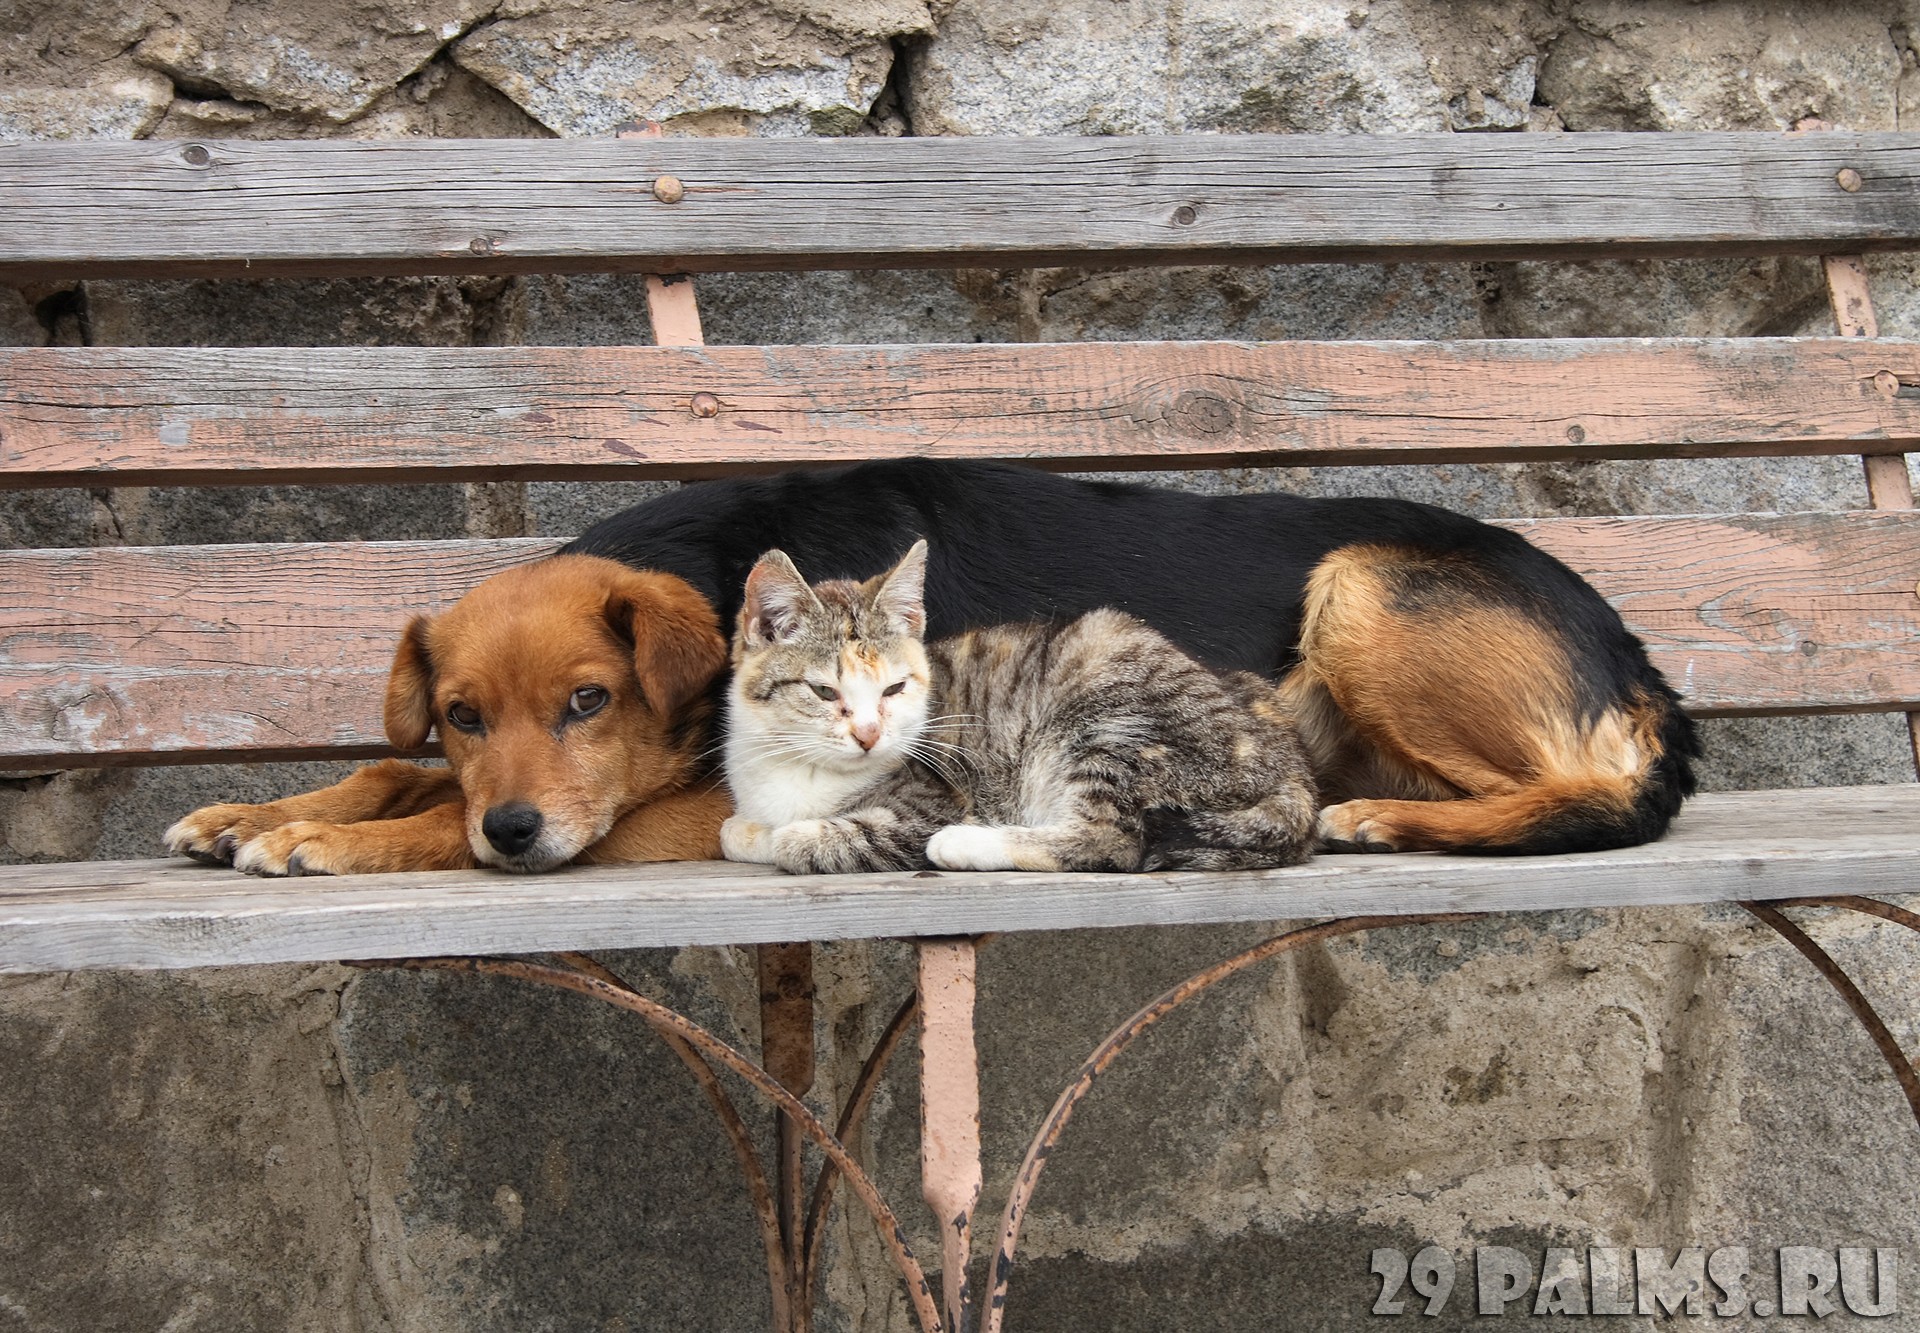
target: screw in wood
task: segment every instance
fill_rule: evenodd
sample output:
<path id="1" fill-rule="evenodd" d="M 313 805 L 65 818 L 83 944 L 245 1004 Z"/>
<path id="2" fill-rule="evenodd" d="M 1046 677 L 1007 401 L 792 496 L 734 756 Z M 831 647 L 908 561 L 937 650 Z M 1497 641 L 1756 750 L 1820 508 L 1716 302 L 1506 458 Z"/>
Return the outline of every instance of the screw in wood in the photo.
<path id="1" fill-rule="evenodd" d="M 488 237 L 476 237 L 470 243 L 470 251 L 477 255 L 486 255 L 493 252 L 493 243 Z"/>
<path id="2" fill-rule="evenodd" d="M 1176 210 L 1172 218 L 1178 225 L 1192 225 L 1197 219 L 1197 211 L 1194 207 L 1182 205 Z"/>
<path id="3" fill-rule="evenodd" d="M 1863 185 L 1863 179 L 1858 171 L 1850 167 L 1840 169 L 1835 178 L 1836 182 L 1842 190 L 1851 193 L 1860 191 Z"/>
<path id="4" fill-rule="evenodd" d="M 1565 434 L 1568 441 L 1575 444 L 1584 442 L 1587 434 L 1583 426 L 1576 423 L 1567 427 Z"/>
<path id="5" fill-rule="evenodd" d="M 1896 396 L 1900 387 L 1897 376 L 1889 371 L 1883 370 L 1874 374 L 1873 379 L 1876 387 L 1885 397 L 1892 398 Z"/>
<path id="6" fill-rule="evenodd" d="M 209 165 L 211 158 L 210 151 L 204 146 L 197 144 L 187 146 L 181 154 L 185 162 L 196 167 Z"/>
<path id="7" fill-rule="evenodd" d="M 691 413 L 698 418 L 712 418 L 718 415 L 721 405 L 717 397 L 710 393 L 702 392 L 694 395 L 689 404 Z"/>
<path id="8" fill-rule="evenodd" d="M 663 175 L 656 179 L 653 186 L 653 193 L 660 202 L 671 204 L 681 201 L 685 194 L 685 187 L 678 178 L 670 175 Z"/>

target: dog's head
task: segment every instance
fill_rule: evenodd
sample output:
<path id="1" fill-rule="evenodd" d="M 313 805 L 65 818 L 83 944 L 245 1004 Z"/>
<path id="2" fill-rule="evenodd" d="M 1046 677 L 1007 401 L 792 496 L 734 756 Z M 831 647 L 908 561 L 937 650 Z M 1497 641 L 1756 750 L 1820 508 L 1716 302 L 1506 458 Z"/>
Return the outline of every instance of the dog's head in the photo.
<path id="1" fill-rule="evenodd" d="M 708 733 L 709 688 L 726 664 L 727 648 L 714 609 L 691 585 L 671 575 L 636 570 L 596 556 L 561 555 L 504 572 L 481 583 L 439 618 L 417 617 L 407 626 L 394 660 L 384 710 L 389 741 L 403 749 L 418 748 L 436 728 L 467 800 L 467 839 L 480 862 L 515 871 L 542 871 L 564 863 L 607 834 L 618 816 L 694 777 Z"/>

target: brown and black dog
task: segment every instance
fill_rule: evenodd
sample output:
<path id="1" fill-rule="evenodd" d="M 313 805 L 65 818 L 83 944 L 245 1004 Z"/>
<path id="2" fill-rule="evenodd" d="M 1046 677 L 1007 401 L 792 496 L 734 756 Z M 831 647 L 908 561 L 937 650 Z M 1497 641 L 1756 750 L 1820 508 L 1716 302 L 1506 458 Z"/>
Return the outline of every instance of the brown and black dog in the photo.
<path id="1" fill-rule="evenodd" d="M 1115 606 L 1138 616 L 1208 664 L 1279 675 L 1294 705 L 1324 798 L 1322 845 L 1334 849 L 1533 853 L 1604 849 L 1659 838 L 1693 786 L 1696 732 L 1638 641 L 1588 583 L 1516 534 L 1434 507 L 1389 499 L 1312 499 L 1287 495 L 1200 496 L 1148 487 L 1079 481 L 1001 464 L 904 461 L 692 485 L 604 520 L 556 556 L 487 580 L 437 621 L 414 620 L 397 653 L 385 718 L 394 745 L 413 749 L 437 727 L 451 764 L 443 771 L 388 760 L 330 789 L 263 806 L 209 806 L 169 830 L 169 848 L 271 874 L 472 866 L 541 871 L 569 860 L 624 861 L 712 857 L 727 804 L 711 770 L 713 699 L 726 654 L 719 627 L 736 617 L 746 572 L 762 552 L 778 546 L 819 577 L 862 578 L 889 566 L 918 538 L 929 539 L 928 634 Z"/>

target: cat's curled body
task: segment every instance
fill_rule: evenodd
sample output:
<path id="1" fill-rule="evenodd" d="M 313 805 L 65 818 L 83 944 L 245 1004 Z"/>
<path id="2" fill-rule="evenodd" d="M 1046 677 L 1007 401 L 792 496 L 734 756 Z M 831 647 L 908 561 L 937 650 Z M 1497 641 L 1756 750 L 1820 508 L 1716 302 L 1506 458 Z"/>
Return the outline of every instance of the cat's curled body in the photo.
<path id="1" fill-rule="evenodd" d="M 1143 623 L 1117 610 L 1098 610 L 1064 623 L 996 626 L 922 644 L 925 546 L 921 542 L 894 569 L 863 584 L 838 582 L 809 587 L 782 554 L 771 552 L 753 569 L 735 643 L 735 676 L 728 706 L 727 767 L 737 813 L 721 831 L 726 856 L 803 873 L 915 868 L 1128 871 L 1273 867 L 1303 861 L 1312 847 L 1318 800 L 1298 737 L 1272 683 L 1249 673 L 1218 673 L 1193 660 Z"/>

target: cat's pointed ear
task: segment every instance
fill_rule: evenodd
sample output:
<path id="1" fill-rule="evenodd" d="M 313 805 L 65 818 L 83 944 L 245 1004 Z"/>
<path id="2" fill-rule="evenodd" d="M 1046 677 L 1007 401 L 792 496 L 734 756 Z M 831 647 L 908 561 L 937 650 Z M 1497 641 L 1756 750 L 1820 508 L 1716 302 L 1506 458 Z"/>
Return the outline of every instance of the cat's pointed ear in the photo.
<path id="1" fill-rule="evenodd" d="M 764 554 L 753 567 L 747 580 L 741 616 L 741 630 L 747 645 L 756 646 L 790 639 L 798 631 L 801 619 L 808 611 L 819 609 L 820 604 L 805 580 L 783 551 L 773 550 Z"/>
<path id="2" fill-rule="evenodd" d="M 894 568 L 885 575 L 873 598 L 874 607 L 892 632 L 918 638 L 924 634 L 926 619 L 924 601 L 924 589 L 928 547 L 925 540 L 919 540 Z"/>

